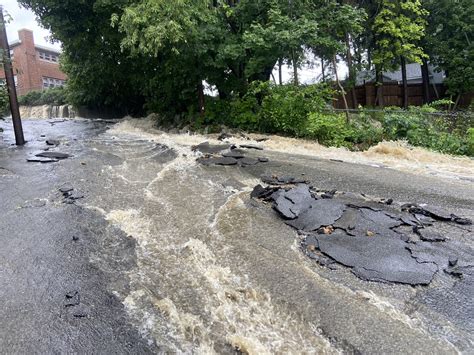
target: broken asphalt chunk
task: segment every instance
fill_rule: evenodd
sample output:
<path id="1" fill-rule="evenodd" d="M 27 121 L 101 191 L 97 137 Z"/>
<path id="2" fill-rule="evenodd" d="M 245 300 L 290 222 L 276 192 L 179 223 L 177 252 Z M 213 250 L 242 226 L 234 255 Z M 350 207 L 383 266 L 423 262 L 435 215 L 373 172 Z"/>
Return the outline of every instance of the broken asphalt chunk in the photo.
<path id="1" fill-rule="evenodd" d="M 382 237 L 375 238 L 371 238 L 355 236 L 349 236 L 342 231 L 337 231 L 330 235 L 317 235 L 314 237 L 318 240 L 319 250 L 337 262 L 348 267 L 351 267 L 354 274 L 361 279 L 369 281 L 402 283 L 413 285 L 425 285 L 430 283 L 434 275 L 438 269 L 434 263 L 420 263 L 416 261 L 405 247 L 406 243 L 399 239 Z"/>
<path id="2" fill-rule="evenodd" d="M 306 180 L 302 179 L 298 179 L 294 177 L 287 176 L 283 177 L 271 176 L 262 176 L 261 178 L 262 182 L 263 182 L 269 185 L 283 185 L 302 184 L 306 184 L 307 182 Z"/>
<path id="3" fill-rule="evenodd" d="M 240 145 L 240 148 L 249 149 L 260 150 L 260 151 L 264 150 L 263 148 L 258 146 L 253 145 L 249 145 L 245 144 L 244 145 Z"/>
<path id="4" fill-rule="evenodd" d="M 42 152 L 35 155 L 37 157 L 41 157 L 45 158 L 56 159 L 60 160 L 69 158 L 70 156 L 70 155 L 65 153 L 57 152 L 45 151 L 47 152 Z"/>
<path id="5" fill-rule="evenodd" d="M 443 242 L 447 240 L 447 237 L 443 235 L 431 227 L 425 228 L 416 228 L 415 226 L 414 230 L 419 236 L 422 241 L 431 242 Z"/>
<path id="6" fill-rule="evenodd" d="M 216 165 L 228 166 L 235 165 L 237 164 L 237 160 L 234 158 L 226 157 L 222 157 L 224 158 L 210 158 L 211 162 Z"/>
<path id="7" fill-rule="evenodd" d="M 461 225 L 472 225 L 472 220 L 467 218 L 457 217 L 456 215 L 452 215 L 453 221 L 454 222 Z"/>
<path id="8" fill-rule="evenodd" d="M 308 186 L 304 184 L 302 184 L 288 191 L 281 190 L 275 194 L 276 198 L 274 202 L 274 209 L 280 213 L 285 219 L 294 219 L 298 217 L 301 213 L 311 207 L 312 203 L 317 200 L 313 198 Z"/>
<path id="9" fill-rule="evenodd" d="M 244 167 L 245 166 L 251 166 L 256 165 L 260 162 L 258 160 L 251 158 L 244 158 L 240 160 L 239 161 L 239 165 Z"/>
<path id="10" fill-rule="evenodd" d="M 192 149 L 194 151 L 198 151 L 204 154 L 217 154 L 230 148 L 230 145 L 212 145 L 208 142 L 204 142 L 196 146 L 193 146 Z"/>
<path id="11" fill-rule="evenodd" d="M 31 162 L 46 163 L 54 163 L 59 161 L 58 159 L 46 158 L 36 157 L 38 158 L 29 158 L 28 157 L 27 162 Z"/>
<path id="12" fill-rule="evenodd" d="M 46 144 L 49 146 L 58 146 L 60 145 L 60 141 L 58 140 L 52 139 L 48 139 L 47 141 L 46 139 Z"/>
<path id="13" fill-rule="evenodd" d="M 267 187 L 265 188 L 260 185 L 257 185 L 253 190 L 251 194 L 251 198 L 256 198 L 264 200 L 268 200 L 277 190 L 276 188 L 271 187 Z"/>
<path id="14" fill-rule="evenodd" d="M 223 157 L 227 157 L 237 159 L 241 159 L 245 157 L 242 151 L 235 149 L 236 150 L 231 150 L 227 152 L 223 153 L 222 154 Z"/>
<path id="15" fill-rule="evenodd" d="M 297 219 L 285 222 L 289 225 L 299 230 L 310 232 L 315 231 L 324 226 L 332 225 L 339 219 L 340 219 L 347 207 L 344 203 L 336 200 L 313 200 L 309 208 L 300 213 Z"/>

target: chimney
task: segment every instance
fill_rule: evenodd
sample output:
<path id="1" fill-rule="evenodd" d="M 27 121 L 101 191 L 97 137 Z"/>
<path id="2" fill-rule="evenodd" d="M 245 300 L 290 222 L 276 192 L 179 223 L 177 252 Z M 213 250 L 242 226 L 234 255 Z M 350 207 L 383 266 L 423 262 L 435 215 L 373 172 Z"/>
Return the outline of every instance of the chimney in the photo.
<path id="1" fill-rule="evenodd" d="M 33 31 L 26 29 L 22 29 L 18 31 L 19 39 L 24 46 L 25 44 L 28 49 L 35 48 L 34 40 Z"/>

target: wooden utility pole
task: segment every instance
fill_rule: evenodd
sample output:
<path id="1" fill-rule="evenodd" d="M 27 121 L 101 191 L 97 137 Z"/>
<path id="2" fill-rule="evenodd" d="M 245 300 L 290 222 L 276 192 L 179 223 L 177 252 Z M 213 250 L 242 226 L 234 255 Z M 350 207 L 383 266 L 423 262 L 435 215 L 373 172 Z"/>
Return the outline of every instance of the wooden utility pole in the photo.
<path id="1" fill-rule="evenodd" d="M 0 49 L 2 52 L 2 60 L 9 97 L 10 106 L 12 117 L 16 142 L 17 145 L 24 145 L 25 143 L 19 108 L 15 83 L 10 52 L 3 13 L 3 6 L 0 4 Z"/>

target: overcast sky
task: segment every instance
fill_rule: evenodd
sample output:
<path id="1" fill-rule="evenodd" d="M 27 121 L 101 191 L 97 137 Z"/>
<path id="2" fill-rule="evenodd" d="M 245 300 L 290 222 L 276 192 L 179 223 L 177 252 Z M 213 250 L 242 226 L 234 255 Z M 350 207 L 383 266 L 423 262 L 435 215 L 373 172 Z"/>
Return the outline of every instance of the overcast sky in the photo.
<path id="1" fill-rule="evenodd" d="M 18 39 L 18 30 L 25 28 L 33 30 L 36 44 L 60 49 L 60 44 L 56 43 L 52 44 L 48 39 L 50 35 L 49 31 L 41 27 L 36 21 L 34 13 L 19 6 L 16 0 L 0 0 L 0 4 L 2 4 L 5 12 L 11 16 L 12 21 L 6 25 L 9 42 L 11 42 Z"/>

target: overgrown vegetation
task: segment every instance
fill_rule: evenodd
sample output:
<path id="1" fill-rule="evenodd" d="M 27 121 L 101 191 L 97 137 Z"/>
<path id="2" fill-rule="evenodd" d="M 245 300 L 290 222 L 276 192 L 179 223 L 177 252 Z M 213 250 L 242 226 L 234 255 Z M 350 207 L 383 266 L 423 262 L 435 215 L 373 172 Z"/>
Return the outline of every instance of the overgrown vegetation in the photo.
<path id="1" fill-rule="evenodd" d="M 455 114 L 439 111 L 440 108 L 450 104 L 445 100 L 421 107 L 411 107 L 405 111 L 392 107 L 381 111 L 365 110 L 361 108 L 357 114 L 352 114 L 349 123 L 343 113 L 334 111 L 331 106 L 333 90 L 325 84 L 303 86 L 287 85 L 273 85 L 268 82 L 254 82 L 244 97 L 225 101 L 209 97 L 208 109 L 203 115 L 189 114 L 192 118 L 190 123 L 195 130 L 206 126 L 215 127 L 218 132 L 221 124 L 249 131 L 254 131 L 313 139 L 324 145 L 342 147 L 359 150 L 366 149 L 384 140 L 406 140 L 410 145 L 426 147 L 444 153 L 455 154 L 474 155 L 474 115 L 468 112 Z"/>
<path id="2" fill-rule="evenodd" d="M 51 88 L 46 90 L 40 91 L 33 91 L 19 97 L 18 100 L 20 105 L 36 106 L 39 105 L 51 105 L 58 106 L 67 104 L 67 98 L 66 89 L 62 88 Z"/>

